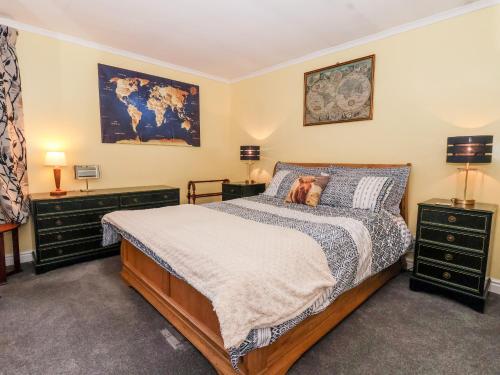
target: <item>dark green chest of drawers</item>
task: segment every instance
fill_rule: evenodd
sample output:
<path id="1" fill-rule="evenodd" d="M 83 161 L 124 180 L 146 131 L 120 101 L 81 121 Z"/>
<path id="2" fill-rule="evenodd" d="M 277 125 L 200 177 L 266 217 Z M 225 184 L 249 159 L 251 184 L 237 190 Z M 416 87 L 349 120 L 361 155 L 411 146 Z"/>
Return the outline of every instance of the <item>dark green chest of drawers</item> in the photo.
<path id="1" fill-rule="evenodd" d="M 34 194 L 30 196 L 36 246 L 36 250 L 33 255 L 36 273 L 41 273 L 62 266 L 119 253 L 119 245 L 102 247 L 102 232 L 101 219 L 107 213 L 118 210 L 131 209 L 145 209 L 179 204 L 179 189 L 166 186 L 143 187 L 97 190 L 90 192 L 68 192 L 68 195 L 61 197 L 52 197 L 48 194 Z"/>
<path id="2" fill-rule="evenodd" d="M 252 196 L 257 195 L 265 191 L 265 183 L 250 183 L 248 184 L 244 182 L 232 182 L 228 183 L 222 183 L 222 199 L 223 201 L 232 199 Z"/>
<path id="3" fill-rule="evenodd" d="M 425 290 L 444 293 L 469 305 L 478 311 L 483 312 L 489 286 L 489 270 L 492 250 L 490 245 L 493 231 L 497 205 L 483 204 L 477 204 L 473 207 L 447 206 L 441 204 L 442 200 L 434 199 L 423 203 L 419 204 L 415 253 L 413 274 L 410 279 L 410 289 L 415 290 Z"/>

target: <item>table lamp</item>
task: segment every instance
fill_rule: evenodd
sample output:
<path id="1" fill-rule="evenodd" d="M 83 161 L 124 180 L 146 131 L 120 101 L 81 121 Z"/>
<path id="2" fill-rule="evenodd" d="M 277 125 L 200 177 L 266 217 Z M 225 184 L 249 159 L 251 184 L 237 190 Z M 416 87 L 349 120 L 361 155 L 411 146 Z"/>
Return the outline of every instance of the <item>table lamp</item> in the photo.
<path id="1" fill-rule="evenodd" d="M 254 183 L 250 176 L 251 176 L 251 165 L 255 161 L 261 160 L 260 159 L 260 146 L 252 145 L 242 145 L 244 146 L 240 146 L 240 160 L 242 161 L 246 161 L 248 165 L 248 180 L 244 181 L 248 184 L 251 183 Z"/>
<path id="2" fill-rule="evenodd" d="M 56 151 L 50 151 L 46 153 L 45 160 L 45 165 L 53 167 L 54 178 L 56 187 L 56 190 L 50 192 L 50 196 L 62 196 L 67 194 L 67 192 L 60 189 L 61 173 L 61 167 L 66 165 L 66 157 L 64 152 Z"/>
<path id="3" fill-rule="evenodd" d="M 475 199 L 467 199 L 468 176 L 470 170 L 478 170 L 475 168 L 470 168 L 470 164 L 491 163 L 492 159 L 492 151 L 493 135 L 481 135 L 479 136 L 468 136 L 448 137 L 447 148 L 447 163 L 465 163 L 465 168 L 457 168 L 465 171 L 465 182 L 463 199 L 461 198 L 453 198 L 452 201 L 455 204 L 465 206 L 470 206 L 475 204 Z"/>

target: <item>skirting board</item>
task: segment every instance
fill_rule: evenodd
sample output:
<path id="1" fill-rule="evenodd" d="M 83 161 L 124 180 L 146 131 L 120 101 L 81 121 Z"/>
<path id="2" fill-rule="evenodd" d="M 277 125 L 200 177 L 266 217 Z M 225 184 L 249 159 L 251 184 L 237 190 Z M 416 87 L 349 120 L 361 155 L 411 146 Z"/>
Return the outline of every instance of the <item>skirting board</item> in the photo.
<path id="1" fill-rule="evenodd" d="M 489 291 L 496 294 L 500 294 L 500 279 L 498 279 L 490 278 L 490 284 Z"/>
<path id="2" fill-rule="evenodd" d="M 33 261 L 32 252 L 34 251 L 30 250 L 27 250 L 20 253 L 20 259 L 21 263 L 29 263 Z M 10 255 L 6 255 L 5 260 L 6 258 L 6 265 L 8 266 L 12 266 L 14 263 L 14 259 L 12 254 L 8 254 Z"/>
<path id="3" fill-rule="evenodd" d="M 490 292 L 497 294 L 500 294 L 500 279 L 491 278 L 490 288 Z M 21 252 L 20 257 L 21 263 L 28 263 L 33 261 L 32 254 L 32 249 L 27 251 Z M 412 270 L 413 266 L 413 252 L 409 252 L 405 257 L 404 268 L 407 270 Z M 6 266 L 13 266 L 13 255 L 6 255 Z"/>
<path id="4" fill-rule="evenodd" d="M 412 271 L 413 269 L 413 265 L 414 253 L 413 251 L 409 251 L 404 257 L 403 268 L 408 271 Z"/>

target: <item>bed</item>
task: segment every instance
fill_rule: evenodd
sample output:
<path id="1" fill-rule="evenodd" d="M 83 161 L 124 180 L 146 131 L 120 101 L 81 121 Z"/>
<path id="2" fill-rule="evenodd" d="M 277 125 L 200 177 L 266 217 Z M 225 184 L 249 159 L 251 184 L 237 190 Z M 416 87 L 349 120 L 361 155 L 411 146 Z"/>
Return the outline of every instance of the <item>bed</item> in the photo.
<path id="1" fill-rule="evenodd" d="M 393 216 L 386 214 L 387 218 L 377 215 L 361 213 L 349 218 L 352 212 L 323 207 L 314 211 L 300 204 L 292 210 L 276 198 L 261 196 L 220 203 L 213 203 L 202 209 L 191 208 L 190 216 L 202 218 L 207 213 L 206 221 L 216 221 L 221 217 L 221 226 L 228 225 L 224 220 L 231 215 L 248 223 L 256 212 L 260 212 L 258 222 L 246 227 L 246 231 L 258 231 L 260 237 L 264 238 L 261 246 L 272 242 L 272 232 L 269 238 L 259 229 L 282 227 L 293 242 L 308 240 L 300 236 L 292 237 L 301 231 L 312 231 L 312 237 L 319 243 L 327 241 L 318 235 L 320 229 L 331 224 L 332 216 L 341 216 L 352 223 L 359 222 L 369 229 L 371 236 L 380 236 L 379 240 L 373 239 L 374 253 L 380 252 L 374 260 L 377 266 L 369 265 L 375 272 L 365 277 L 359 277 L 359 282 L 342 285 L 342 267 L 332 265 L 343 258 L 334 252 L 331 260 L 327 255 L 327 264 L 333 276 L 333 283 L 328 285 L 326 276 L 315 284 L 314 304 L 303 306 L 302 313 L 276 321 L 268 327 L 262 322 L 250 331 L 246 339 L 228 347 L 229 334 L 227 318 L 232 312 L 227 310 L 224 319 L 219 298 L 196 282 L 196 274 L 187 278 L 185 271 L 179 273 L 180 266 L 172 259 L 176 267 L 172 267 L 159 256 L 160 252 L 151 251 L 156 242 L 167 241 L 154 238 L 156 232 L 152 221 L 147 239 L 142 239 L 131 228 L 141 222 L 140 216 L 130 216 L 129 230 L 104 217 L 105 237 L 113 234 L 121 238 L 122 277 L 125 282 L 136 290 L 149 302 L 199 350 L 220 374 L 284 374 L 302 354 L 359 306 L 377 290 L 401 271 L 400 257 L 409 245 L 406 233 L 408 191 L 406 187 L 400 204 L 401 222 L 390 228 L 392 232 L 401 230 L 401 238 L 394 234 L 394 247 L 398 246 L 398 252 L 388 253 L 383 248 L 393 246 L 389 240 L 389 234 L 381 230 L 383 220 L 393 220 Z M 309 168 L 316 168 L 333 166 L 376 169 L 398 167 L 402 165 L 359 164 L 294 163 L 287 164 Z M 297 216 L 303 221 L 306 216 L 319 223 L 307 223 L 307 229 L 293 230 Z M 349 231 L 346 242 L 355 242 L 356 230 L 340 226 L 339 233 Z M 245 231 L 238 233 L 238 224 L 228 230 L 237 237 L 245 237 Z M 244 290 L 232 294 L 233 299 L 242 294 L 240 302 L 245 302 Z M 149 211 L 147 216 L 164 215 L 163 211 Z M 240 247 L 248 242 L 251 237 L 241 238 Z M 250 310 L 259 310 L 260 304 L 250 305 Z M 186 233 L 197 227 L 194 219 L 191 228 L 186 228 Z M 210 262 L 207 257 L 200 265 L 200 269 Z M 205 234 L 199 236 L 217 239 L 215 235 Z M 218 288 L 215 284 L 212 289 L 226 291 L 231 288 Z M 334 244 L 340 243 L 339 237 L 327 243 Z M 208 246 L 205 240 L 196 246 Z M 357 272 L 362 268 L 358 259 Z M 263 251 L 260 256 L 264 256 L 270 251 Z M 322 282 L 323 289 L 315 288 Z M 218 228 L 213 226 L 212 231 L 217 232 Z M 283 223 L 276 221 L 277 216 Z M 209 246 L 203 252 L 208 253 Z M 265 260 L 271 263 L 275 259 Z M 345 268 L 350 268 L 347 262 Z"/>

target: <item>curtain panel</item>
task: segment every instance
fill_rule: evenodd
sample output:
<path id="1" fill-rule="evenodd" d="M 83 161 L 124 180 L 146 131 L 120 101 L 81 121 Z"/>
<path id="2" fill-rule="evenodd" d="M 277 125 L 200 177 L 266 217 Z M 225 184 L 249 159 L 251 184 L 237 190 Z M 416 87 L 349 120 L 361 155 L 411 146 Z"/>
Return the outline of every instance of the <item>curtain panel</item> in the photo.
<path id="1" fill-rule="evenodd" d="M 14 29 L 0 24 L 0 106 L 1 110 L 0 117 L 0 223 L 25 223 L 29 214 L 26 145 L 24 129 L 21 93 L 21 85 L 19 67 L 15 48 L 18 32 Z"/>

